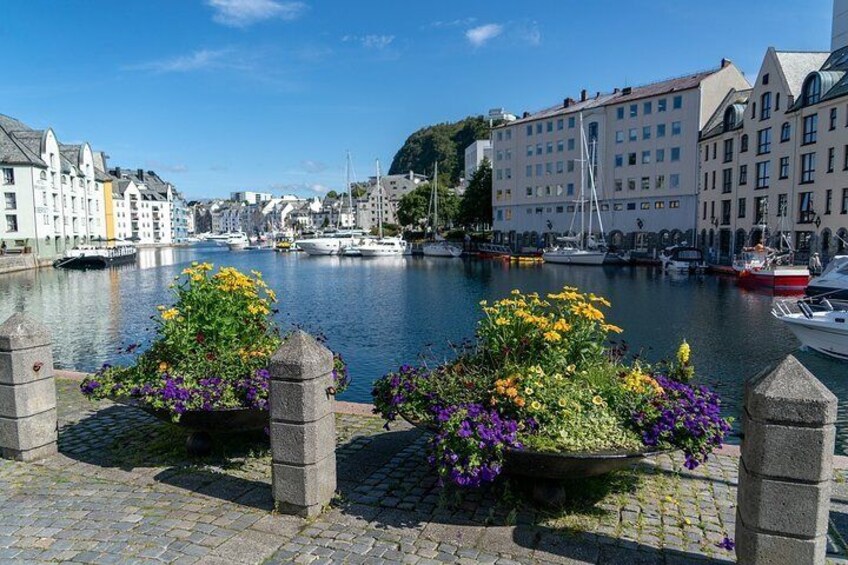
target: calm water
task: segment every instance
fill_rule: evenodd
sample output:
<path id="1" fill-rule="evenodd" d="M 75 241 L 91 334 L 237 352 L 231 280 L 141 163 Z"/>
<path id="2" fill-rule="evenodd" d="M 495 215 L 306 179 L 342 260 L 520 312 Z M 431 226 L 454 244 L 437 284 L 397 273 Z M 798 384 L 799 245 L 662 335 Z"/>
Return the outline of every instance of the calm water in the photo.
<path id="1" fill-rule="evenodd" d="M 372 380 L 400 364 L 414 361 L 421 352 L 446 355 L 448 341 L 458 342 L 473 335 L 480 299 L 496 300 L 515 288 L 543 293 L 569 284 L 608 297 L 614 305 L 608 319 L 625 329 L 623 336 L 633 351 L 642 350 L 651 361 L 672 355 L 683 336 L 690 342 L 700 380 L 715 387 L 725 399 L 729 413 L 737 416 L 744 380 L 798 347 L 796 339 L 768 314 L 774 298 L 737 289 L 733 279 L 712 276 L 675 278 L 650 268 L 597 268 L 550 265 L 518 267 L 493 261 L 412 258 L 360 259 L 278 254 L 271 252 L 230 252 L 224 248 L 142 249 L 138 265 L 109 270 L 83 272 L 48 269 L 0 276 L 0 319 L 20 309 L 44 321 L 54 330 L 56 362 L 63 367 L 90 371 L 105 363 L 128 363 L 132 358 L 120 352 L 122 345 L 150 339 L 155 306 L 169 301 L 168 284 L 193 259 L 261 271 L 281 299 L 279 321 L 326 334 L 330 347 L 346 356 L 354 381 L 344 400 L 369 401 Z M 848 397 L 847 366 L 813 354 L 798 352 L 799 357 L 842 401 Z M 848 452 L 848 415 L 841 401 L 838 452 Z"/>

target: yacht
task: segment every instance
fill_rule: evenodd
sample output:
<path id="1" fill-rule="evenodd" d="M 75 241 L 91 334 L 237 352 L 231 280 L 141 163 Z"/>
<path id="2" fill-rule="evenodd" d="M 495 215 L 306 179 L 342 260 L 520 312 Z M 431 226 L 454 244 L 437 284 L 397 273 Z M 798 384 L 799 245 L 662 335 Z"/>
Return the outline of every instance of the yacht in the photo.
<path id="1" fill-rule="evenodd" d="M 607 257 L 606 246 L 602 236 L 604 232 L 597 192 L 596 180 L 597 160 L 595 139 L 591 139 L 591 150 L 583 124 L 582 111 L 579 117 L 580 122 L 581 158 L 579 159 L 581 180 L 579 198 L 577 202 L 577 213 L 573 215 L 569 235 L 555 239 L 554 244 L 543 251 L 542 258 L 547 263 L 585 265 L 602 265 Z M 599 244 L 593 236 L 593 210 L 596 217 L 602 240 Z M 579 232 L 575 233 L 574 224 L 578 215 L 580 220 Z M 589 188 L 588 199 L 586 193 L 586 172 L 588 172 Z M 585 224 L 588 212 L 588 226 Z"/>
<path id="2" fill-rule="evenodd" d="M 379 257 L 402 256 L 410 254 L 411 250 L 410 244 L 399 237 L 382 237 L 384 238 L 373 239 L 358 247 L 359 252 L 362 257 Z"/>
<path id="3" fill-rule="evenodd" d="M 660 260 L 664 271 L 682 273 L 702 273 L 706 268 L 706 263 L 701 249 L 696 247 L 689 246 L 684 243 L 666 248 L 660 254 Z"/>
<path id="4" fill-rule="evenodd" d="M 128 242 L 118 241 L 116 245 L 111 247 L 101 247 L 86 245 L 78 246 L 66 251 L 62 257 L 54 262 L 54 267 L 61 268 L 81 269 L 98 268 L 105 268 L 111 266 L 136 262 L 137 252 L 136 247 Z"/>
<path id="5" fill-rule="evenodd" d="M 246 249 L 250 242 L 248 238 L 244 233 L 238 232 L 228 234 L 229 236 L 226 240 L 226 244 L 231 251 L 243 250 Z"/>
<path id="6" fill-rule="evenodd" d="M 339 255 L 359 241 L 365 236 L 365 232 L 361 230 L 341 230 L 326 232 L 317 237 L 301 239 L 294 242 L 297 247 L 309 255 L 314 256 L 318 256 Z"/>
<path id="7" fill-rule="evenodd" d="M 438 162 L 436 162 L 434 168 L 433 186 L 431 194 L 431 203 L 433 210 L 433 222 L 432 227 L 434 240 L 430 242 L 424 243 L 422 247 L 423 255 L 433 257 L 448 257 L 452 258 L 461 256 L 462 252 L 461 248 L 448 242 L 439 236 L 438 231 Z"/>
<path id="8" fill-rule="evenodd" d="M 832 300 L 848 301 L 848 255 L 836 255 L 828 264 L 822 274 L 810 280 L 805 293 L 811 298 L 822 297 Z"/>
<path id="9" fill-rule="evenodd" d="M 815 309 L 806 300 L 800 300 L 796 302 L 799 311 L 795 312 L 787 301 L 777 301 L 771 312 L 775 317 L 786 325 L 804 346 L 828 356 L 845 361 L 848 360 L 848 310 L 835 308 L 825 297 Z"/>

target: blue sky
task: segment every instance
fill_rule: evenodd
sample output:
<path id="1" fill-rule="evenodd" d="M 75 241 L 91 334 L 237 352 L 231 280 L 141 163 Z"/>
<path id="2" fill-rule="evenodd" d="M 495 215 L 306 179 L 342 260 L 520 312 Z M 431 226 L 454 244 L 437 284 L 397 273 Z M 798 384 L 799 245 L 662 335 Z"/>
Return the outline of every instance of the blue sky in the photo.
<path id="1" fill-rule="evenodd" d="M 110 154 L 110 164 L 157 170 L 191 198 L 221 196 L 240 189 L 312 194 L 343 187 L 345 150 L 351 150 L 359 179 L 373 173 L 375 157 L 386 167 L 407 136 L 422 125 L 453 120 L 501 106 L 516 114 L 546 107 L 585 88 L 591 92 L 657 80 L 719 65 L 721 57 L 731 58 L 750 78 L 755 76 L 766 48 L 825 51 L 829 46 L 832 0 L 657 1 L 487 0 L 371 1 L 267 0 L 3 0 L 0 41 L 4 72 L 0 85 L 0 111 L 36 127 L 52 126 L 62 142 L 86 141 Z"/>

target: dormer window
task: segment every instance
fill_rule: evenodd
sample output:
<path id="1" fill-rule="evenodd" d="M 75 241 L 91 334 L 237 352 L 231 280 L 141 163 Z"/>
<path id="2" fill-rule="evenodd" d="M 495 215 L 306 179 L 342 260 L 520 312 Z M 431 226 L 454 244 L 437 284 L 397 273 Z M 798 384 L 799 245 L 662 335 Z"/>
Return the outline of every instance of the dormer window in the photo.
<path id="1" fill-rule="evenodd" d="M 804 106 L 812 105 L 817 103 L 820 101 L 822 92 L 822 83 L 820 74 L 816 72 L 807 77 L 804 84 L 802 102 Z"/>
<path id="2" fill-rule="evenodd" d="M 762 120 L 769 119 L 771 114 L 771 92 L 765 92 L 761 97 L 761 106 L 760 119 Z"/>
<path id="3" fill-rule="evenodd" d="M 723 122 L 724 131 L 729 131 L 740 125 L 743 117 L 744 110 L 742 105 L 738 104 L 733 104 L 725 110 Z"/>

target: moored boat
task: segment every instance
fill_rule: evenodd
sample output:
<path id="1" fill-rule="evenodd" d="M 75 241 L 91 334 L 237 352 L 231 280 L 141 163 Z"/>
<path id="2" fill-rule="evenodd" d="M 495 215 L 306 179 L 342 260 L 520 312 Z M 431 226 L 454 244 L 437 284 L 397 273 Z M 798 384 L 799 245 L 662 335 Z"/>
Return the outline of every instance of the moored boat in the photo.
<path id="1" fill-rule="evenodd" d="M 825 297 L 832 300 L 844 300 L 848 301 L 848 255 L 836 255 L 828 264 L 824 271 L 818 276 L 810 280 L 806 290 L 807 296 L 814 297 Z"/>
<path id="2" fill-rule="evenodd" d="M 545 249 L 542 254 L 543 260 L 547 263 L 585 265 L 602 265 L 606 259 L 607 253 L 600 248 L 592 249 L 591 247 L 583 248 L 580 245 L 579 236 L 571 236 L 556 239 L 556 245 Z"/>
<path id="3" fill-rule="evenodd" d="M 771 312 L 775 317 L 786 325 L 804 346 L 828 356 L 842 360 L 848 360 L 848 312 L 844 309 L 835 309 L 827 299 L 823 299 L 815 309 L 803 299 L 796 303 L 799 311 L 795 313 L 787 301 L 778 301 Z"/>
<path id="4" fill-rule="evenodd" d="M 462 253 L 462 249 L 461 248 L 446 241 L 436 241 L 423 244 L 423 253 L 425 256 L 438 257 L 460 257 Z"/>
<path id="5" fill-rule="evenodd" d="M 231 233 L 226 241 L 226 244 L 231 251 L 243 250 L 247 248 L 250 243 L 249 239 L 247 237 L 244 233 L 238 232 L 236 233 Z"/>
<path id="6" fill-rule="evenodd" d="M 660 260 L 665 271 L 683 273 L 702 273 L 706 268 L 706 263 L 701 249 L 689 246 L 685 244 L 672 246 L 663 250 L 660 255 Z"/>
<path id="7" fill-rule="evenodd" d="M 85 269 L 98 269 L 123 264 L 134 263 L 137 256 L 136 246 L 123 242 L 112 247 L 79 246 L 66 251 L 62 258 L 56 260 L 53 265 L 58 268 Z"/>
<path id="8" fill-rule="evenodd" d="M 362 257 L 389 257 L 393 256 L 400 257 L 411 253 L 411 247 L 409 243 L 398 237 L 384 237 L 370 240 L 357 248 Z"/>

